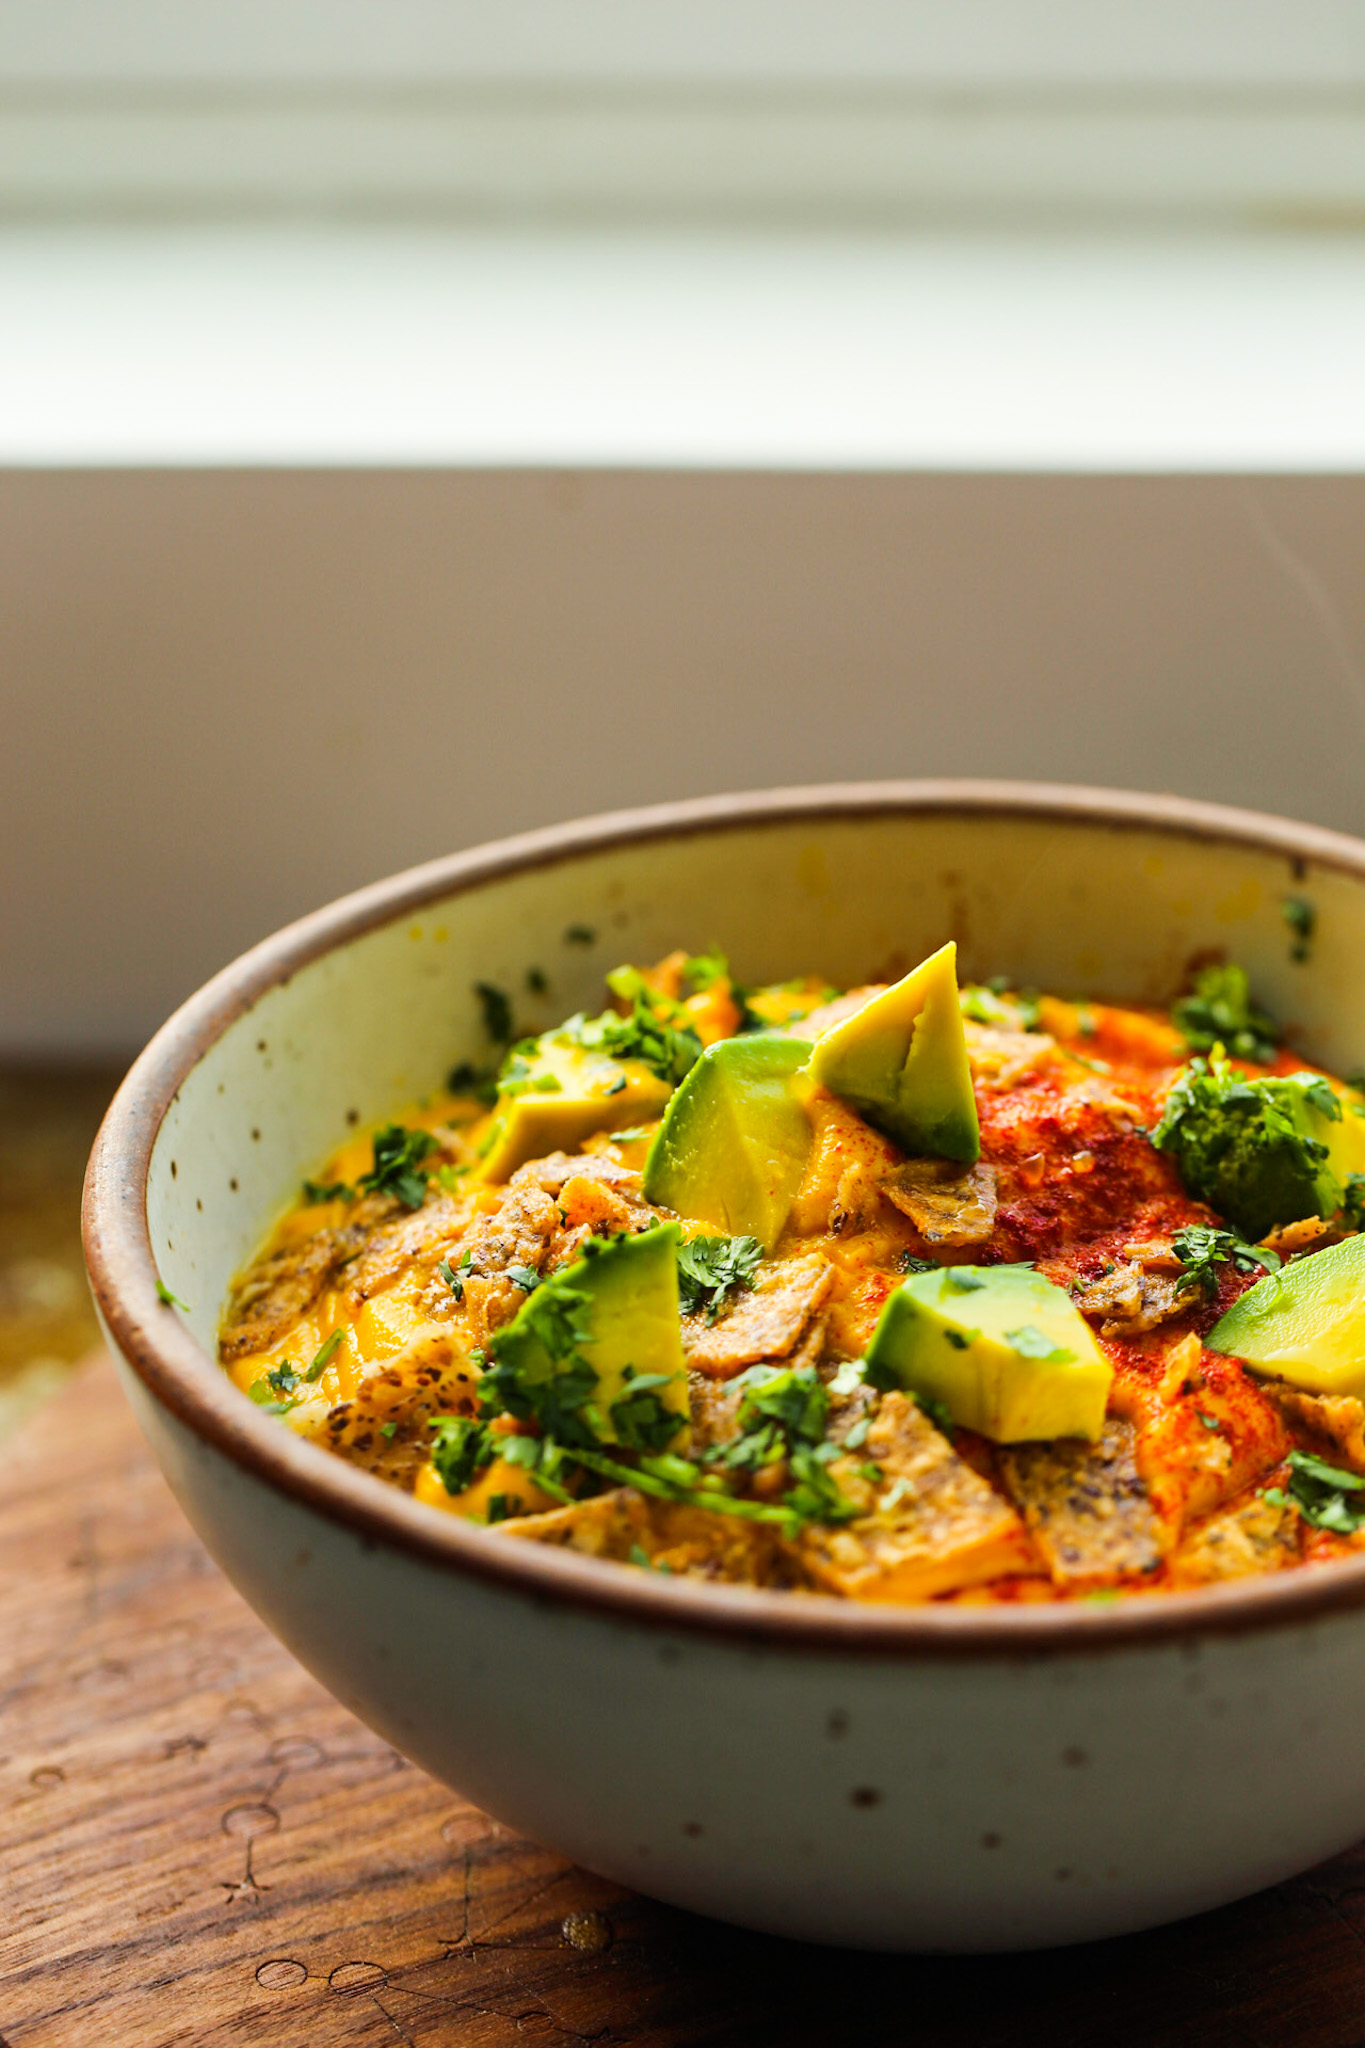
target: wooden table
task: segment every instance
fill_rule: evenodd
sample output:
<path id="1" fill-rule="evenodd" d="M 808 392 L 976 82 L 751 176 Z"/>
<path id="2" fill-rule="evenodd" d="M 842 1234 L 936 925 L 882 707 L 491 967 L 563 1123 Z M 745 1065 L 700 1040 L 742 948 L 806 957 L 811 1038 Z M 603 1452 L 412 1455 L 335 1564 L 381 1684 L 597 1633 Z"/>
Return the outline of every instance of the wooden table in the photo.
<path id="1" fill-rule="evenodd" d="M 955 2048 L 1358 2048 L 1365 2040 L 1365 1850 L 1237 1907 L 1147 1936 L 1039 1956 L 958 1960 L 864 1957 L 743 1935 L 635 1897 L 510 1834 L 405 1762 L 325 1695 L 256 1622 L 193 1538 L 146 1454 L 104 1360 L 47 1405 L 0 1455 L 0 2042 L 13 2048 L 380 2048 L 521 2048 L 521 2044 L 801 2044 L 926 2043 Z"/>

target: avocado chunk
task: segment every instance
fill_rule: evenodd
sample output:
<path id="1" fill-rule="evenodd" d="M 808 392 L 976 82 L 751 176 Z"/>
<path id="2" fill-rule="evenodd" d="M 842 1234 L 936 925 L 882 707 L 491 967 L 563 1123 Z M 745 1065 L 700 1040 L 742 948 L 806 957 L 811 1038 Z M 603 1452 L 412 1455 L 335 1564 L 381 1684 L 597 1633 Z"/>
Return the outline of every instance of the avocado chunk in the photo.
<path id="1" fill-rule="evenodd" d="M 558 1150 L 573 1151 L 590 1135 L 656 1119 L 672 1094 L 672 1084 L 639 1058 L 615 1058 L 580 1042 L 572 1027 L 564 1027 L 516 1049 L 505 1064 L 499 1079 L 499 1093 L 489 1131 L 489 1148 L 479 1165 L 480 1176 L 491 1182 L 504 1183 L 523 1162 Z"/>
<path id="2" fill-rule="evenodd" d="M 899 1387 L 945 1407 L 954 1421 L 1001 1443 L 1071 1437 L 1100 1440 L 1113 1371 L 1070 1296 L 1027 1266 L 953 1266 L 909 1276 L 887 1300 L 865 1358 L 865 1378 L 885 1391 Z"/>
<path id="3" fill-rule="evenodd" d="M 1175 1156 L 1185 1188 L 1227 1218 L 1253 1243 L 1279 1226 L 1313 1215 L 1330 1216 L 1341 1205 L 1349 1175 L 1365 1168 L 1365 1123 L 1356 1093 L 1314 1072 L 1250 1079 L 1217 1055 L 1210 1061 L 1195 1059 L 1181 1074 L 1171 1091 L 1152 1143 Z"/>
<path id="4" fill-rule="evenodd" d="M 935 1156 L 973 1164 L 980 1155 L 979 1128 L 957 988 L 955 943 L 949 942 L 905 977 L 816 1039 L 810 1058 L 811 1076 L 914 1157 Z"/>
<path id="5" fill-rule="evenodd" d="M 582 1259 L 544 1280 L 489 1342 L 490 1361 L 480 1383 L 480 1401 L 538 1425 L 561 1445 L 620 1444 L 651 1453 L 676 1448 L 685 1440 L 690 1411 L 679 1318 L 677 1247 L 681 1234 L 677 1224 L 662 1224 L 634 1237 L 590 1241 Z"/>
<path id="6" fill-rule="evenodd" d="M 1251 1286 L 1220 1319 L 1204 1341 L 1208 1349 L 1239 1358 L 1262 1373 L 1279 1377 L 1314 1394 L 1365 1396 L 1365 1235 L 1355 1235 L 1319 1252 L 1295 1260 Z"/>
<path id="7" fill-rule="evenodd" d="M 643 1180 L 644 1198 L 735 1236 L 753 1236 L 770 1252 L 780 1236 L 805 1169 L 814 1134 L 793 1082 L 809 1058 L 809 1043 L 776 1033 L 751 1033 L 712 1044 L 691 1069 L 673 1097 L 646 1159 Z"/>

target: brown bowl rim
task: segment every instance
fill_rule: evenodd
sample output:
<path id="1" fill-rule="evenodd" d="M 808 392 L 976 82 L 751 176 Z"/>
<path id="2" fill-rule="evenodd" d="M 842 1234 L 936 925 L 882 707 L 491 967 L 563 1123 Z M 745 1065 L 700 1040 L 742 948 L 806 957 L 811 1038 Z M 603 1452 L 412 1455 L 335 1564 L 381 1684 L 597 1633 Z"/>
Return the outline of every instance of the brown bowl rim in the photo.
<path id="1" fill-rule="evenodd" d="M 1199 1591 L 1127 1596 L 1115 1602 L 984 1608 L 942 1606 L 896 1607 L 669 1579 L 503 1536 L 431 1510 L 284 1429 L 247 1402 L 159 1297 L 145 1201 L 150 1160 L 160 1125 L 189 1072 L 230 1025 L 301 968 L 338 946 L 441 900 L 509 877 L 612 849 L 757 827 L 921 814 L 1044 819 L 1242 846 L 1284 858 L 1296 883 L 1315 865 L 1365 880 L 1365 842 L 1321 828 L 1189 799 L 1074 786 L 975 780 L 919 780 L 787 788 L 674 802 L 576 820 L 443 857 L 356 891 L 279 930 L 223 969 L 170 1017 L 131 1067 L 103 1121 L 87 1170 L 82 1216 L 87 1269 L 98 1309 L 122 1356 L 152 1398 L 208 1445 L 257 1479 L 371 1545 L 386 1545 L 436 1569 L 469 1576 L 521 1596 L 663 1630 L 792 1650 L 905 1658 L 1030 1658 L 1289 1626 L 1365 1605 L 1365 1557 Z"/>

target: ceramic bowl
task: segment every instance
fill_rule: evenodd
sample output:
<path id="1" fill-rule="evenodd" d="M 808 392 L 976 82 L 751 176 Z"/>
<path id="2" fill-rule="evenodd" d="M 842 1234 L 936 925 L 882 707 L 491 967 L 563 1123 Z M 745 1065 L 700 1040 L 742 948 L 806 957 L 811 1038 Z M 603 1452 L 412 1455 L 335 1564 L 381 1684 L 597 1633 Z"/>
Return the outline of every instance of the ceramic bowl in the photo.
<path id="1" fill-rule="evenodd" d="M 454 1060 L 483 1053 L 475 979 L 521 990 L 538 967 L 551 987 L 532 1024 L 599 1001 L 603 971 L 618 961 L 720 943 L 751 982 L 817 969 L 839 984 L 896 972 L 954 935 L 965 972 L 1124 1001 L 1169 1001 L 1193 956 L 1221 949 L 1241 960 L 1305 1053 L 1339 1070 L 1365 1064 L 1365 844 L 1314 829 L 1166 798 L 1045 787 L 921 783 L 800 790 L 694 802 L 574 824 L 450 857 L 375 886 L 302 920 L 230 966 L 176 1014 L 137 1061 L 109 1113 L 90 1165 L 84 1219 L 91 1283 L 131 1402 L 183 1510 L 233 1583 L 302 1663 L 384 1739 L 505 1823 L 620 1883 L 734 1923 L 818 1941 L 892 1949 L 999 1950 L 1114 1935 L 1211 1907 L 1299 1872 L 1365 1833 L 1365 1559 L 1187 1594 L 1032 1608 L 881 1607 L 680 1582 L 520 1542 L 427 1509 L 298 1438 L 248 1403 L 213 1363 L 215 1326 L 228 1283 L 301 1179 L 351 1124 L 381 1117 L 436 1085 Z M 1310 960 L 1293 960 L 1285 896 L 1309 897 L 1318 913 Z M 157 1275 L 189 1310 L 162 1305 Z"/>

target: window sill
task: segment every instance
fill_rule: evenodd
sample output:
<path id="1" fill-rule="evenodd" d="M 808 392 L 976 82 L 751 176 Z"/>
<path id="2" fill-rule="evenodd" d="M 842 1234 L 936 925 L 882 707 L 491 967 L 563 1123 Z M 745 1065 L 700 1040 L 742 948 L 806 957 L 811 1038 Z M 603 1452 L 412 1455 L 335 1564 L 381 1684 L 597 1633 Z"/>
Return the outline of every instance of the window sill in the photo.
<path id="1" fill-rule="evenodd" d="M 0 463 L 7 466 L 546 466 L 839 470 L 1351 472 L 1365 466 L 1365 269 L 1355 237 L 863 235 L 274 227 L 109 228 L 10 227 L 0 237 Z"/>

